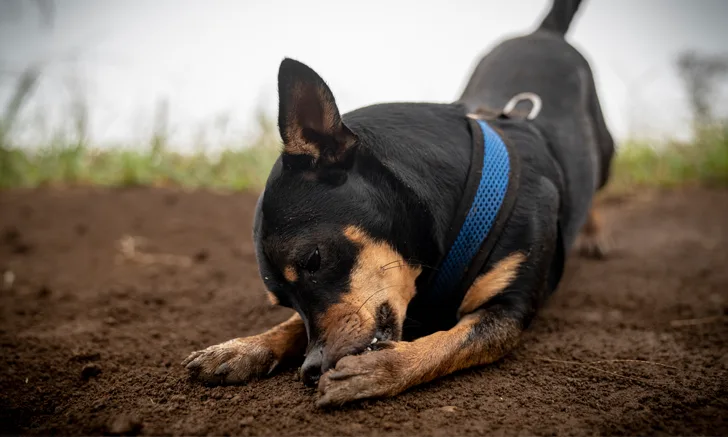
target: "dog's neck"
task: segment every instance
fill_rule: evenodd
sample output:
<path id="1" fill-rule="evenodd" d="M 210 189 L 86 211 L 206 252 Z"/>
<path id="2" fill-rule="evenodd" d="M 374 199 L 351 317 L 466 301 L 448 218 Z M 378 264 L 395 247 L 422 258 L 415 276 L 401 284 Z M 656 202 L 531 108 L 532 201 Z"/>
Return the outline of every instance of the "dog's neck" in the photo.
<path id="1" fill-rule="evenodd" d="M 379 200 L 381 211 L 390 222 L 389 240 L 402 247 L 395 247 L 405 258 L 419 263 L 426 268 L 432 268 L 448 249 L 447 240 L 455 211 L 462 196 L 471 162 L 472 139 L 469 123 L 463 108 L 456 105 L 401 103 L 395 103 L 362 108 L 344 115 L 344 120 L 352 130 L 365 139 L 371 159 L 381 166 L 381 171 L 372 171 L 365 169 L 360 172 L 364 177 L 380 178 L 381 174 L 387 174 L 386 184 L 376 181 L 369 182 L 382 190 Z"/>

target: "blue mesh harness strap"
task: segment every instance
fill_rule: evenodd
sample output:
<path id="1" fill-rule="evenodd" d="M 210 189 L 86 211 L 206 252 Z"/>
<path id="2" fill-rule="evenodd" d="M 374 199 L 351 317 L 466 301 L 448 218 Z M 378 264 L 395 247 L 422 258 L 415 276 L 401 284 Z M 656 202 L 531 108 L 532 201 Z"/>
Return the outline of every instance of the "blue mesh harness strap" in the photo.
<path id="1" fill-rule="evenodd" d="M 452 293 L 461 294 L 468 289 L 487 260 L 512 210 L 518 185 L 517 156 L 511 152 L 510 147 L 496 131 L 486 121 L 470 119 L 473 141 L 473 151 L 469 173 L 464 194 L 451 229 L 449 250 L 441 260 L 431 283 L 431 296 L 436 299 L 441 299 Z"/>

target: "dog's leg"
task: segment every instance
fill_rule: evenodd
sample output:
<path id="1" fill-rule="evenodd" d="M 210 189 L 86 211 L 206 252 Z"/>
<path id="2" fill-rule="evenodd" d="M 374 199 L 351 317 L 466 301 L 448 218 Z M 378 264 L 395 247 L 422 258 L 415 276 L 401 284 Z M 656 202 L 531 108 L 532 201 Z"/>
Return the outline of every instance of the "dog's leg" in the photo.
<path id="1" fill-rule="evenodd" d="M 514 348 L 550 289 L 548 278 L 562 261 L 555 258 L 558 241 L 558 194 L 552 183 L 542 178 L 538 186 L 523 185 L 522 197 L 517 201 L 507 227 L 493 251 L 493 259 L 498 261 L 474 282 L 461 302 L 458 313 L 459 321 L 452 329 L 435 333 L 410 342 L 377 342 L 374 346 L 377 350 L 360 355 L 343 357 L 319 381 L 319 406 L 334 406 L 358 399 L 393 396 L 409 388 L 464 369 L 495 362 Z"/>
<path id="2" fill-rule="evenodd" d="M 604 229 L 603 220 L 597 211 L 596 206 L 592 206 L 585 224 L 581 232 L 581 238 L 579 248 L 581 255 L 589 258 L 602 259 L 607 256 L 610 248 L 609 240 Z"/>
<path id="3" fill-rule="evenodd" d="M 495 311 L 484 311 L 465 316 L 453 329 L 436 333 L 411 342 L 394 342 L 385 349 L 358 356 L 346 356 L 338 362 L 335 368 L 323 375 L 319 383 L 319 390 L 323 395 L 317 402 L 317 406 L 334 406 L 358 399 L 393 396 L 409 388 L 469 367 L 491 363 L 499 359 L 517 344 L 521 331 L 519 322 Z"/>
<path id="4" fill-rule="evenodd" d="M 194 352 L 187 357 L 182 363 L 190 372 L 193 377 L 210 384 L 230 384 L 241 383 L 255 377 L 268 375 L 282 364 L 298 359 L 302 359 L 307 343 L 307 336 L 304 324 L 299 315 L 295 314 L 286 321 L 259 335 L 235 339 Z"/>
<path id="5" fill-rule="evenodd" d="M 521 252 L 516 252 L 501 261 L 487 273 L 479 278 L 469 290 L 460 308 L 460 313 L 465 314 L 451 330 L 438 332 L 411 342 L 389 342 L 378 346 L 383 349 L 357 356 L 349 356 L 339 360 L 334 369 L 323 375 L 319 383 L 319 390 L 322 395 L 316 404 L 320 406 L 335 406 L 357 399 L 393 396 L 409 388 L 466 368 L 491 363 L 502 357 L 516 346 L 529 317 L 530 297 L 534 295 L 532 289 L 522 293 L 513 287 L 533 286 L 533 282 L 526 277 L 539 274 L 532 269 L 516 281 L 519 266 L 526 258 Z M 495 295 L 507 296 L 496 304 L 485 306 Z"/>

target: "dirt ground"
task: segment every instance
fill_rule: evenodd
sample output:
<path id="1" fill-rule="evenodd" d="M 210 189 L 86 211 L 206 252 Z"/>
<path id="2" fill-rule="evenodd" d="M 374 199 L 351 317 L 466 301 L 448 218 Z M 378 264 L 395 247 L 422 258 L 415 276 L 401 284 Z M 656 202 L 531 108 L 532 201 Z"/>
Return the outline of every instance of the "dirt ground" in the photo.
<path id="1" fill-rule="evenodd" d="M 288 317 L 288 310 L 269 307 L 258 275 L 251 240 L 251 222 L 255 196 L 148 189 L 108 190 L 98 189 L 46 190 L 0 192 L 0 273 L 5 271 L 0 296 L 0 425 L 3 434 L 344 435 L 473 435 L 485 434 L 728 435 L 728 192 L 692 189 L 679 192 L 645 193 L 613 201 L 604 206 L 616 246 L 611 258 L 602 262 L 571 257 L 563 284 L 527 334 L 521 347 L 495 365 L 459 373 L 386 400 L 366 401 L 337 411 L 320 411 L 314 407 L 315 391 L 304 387 L 293 370 L 243 386 L 208 388 L 189 381 L 180 363 L 191 351 L 238 336 L 253 335 Z"/>

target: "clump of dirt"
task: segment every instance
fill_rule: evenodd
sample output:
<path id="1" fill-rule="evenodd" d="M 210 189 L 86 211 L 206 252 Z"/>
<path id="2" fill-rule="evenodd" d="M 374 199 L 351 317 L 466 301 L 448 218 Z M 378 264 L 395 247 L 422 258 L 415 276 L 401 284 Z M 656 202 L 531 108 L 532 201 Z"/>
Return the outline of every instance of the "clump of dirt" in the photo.
<path id="1" fill-rule="evenodd" d="M 606 205 L 606 214 L 617 248 L 604 262 L 571 257 L 562 285 L 524 338 L 523 345 L 497 364 L 463 372 L 408 391 L 393 399 L 367 401 L 329 412 L 314 408 L 315 391 L 304 387 L 292 370 L 242 386 L 209 388 L 189 381 L 180 363 L 189 352 L 239 336 L 255 334 L 289 317 L 288 310 L 269 307 L 258 274 L 251 239 L 251 220 L 256 197 L 251 194 L 231 195 L 151 189 L 109 190 L 103 189 L 0 191 L 0 290 L 0 430 L 5 434 L 343 435 L 624 434 L 728 435 L 728 192 L 703 190 L 647 194 Z"/>

